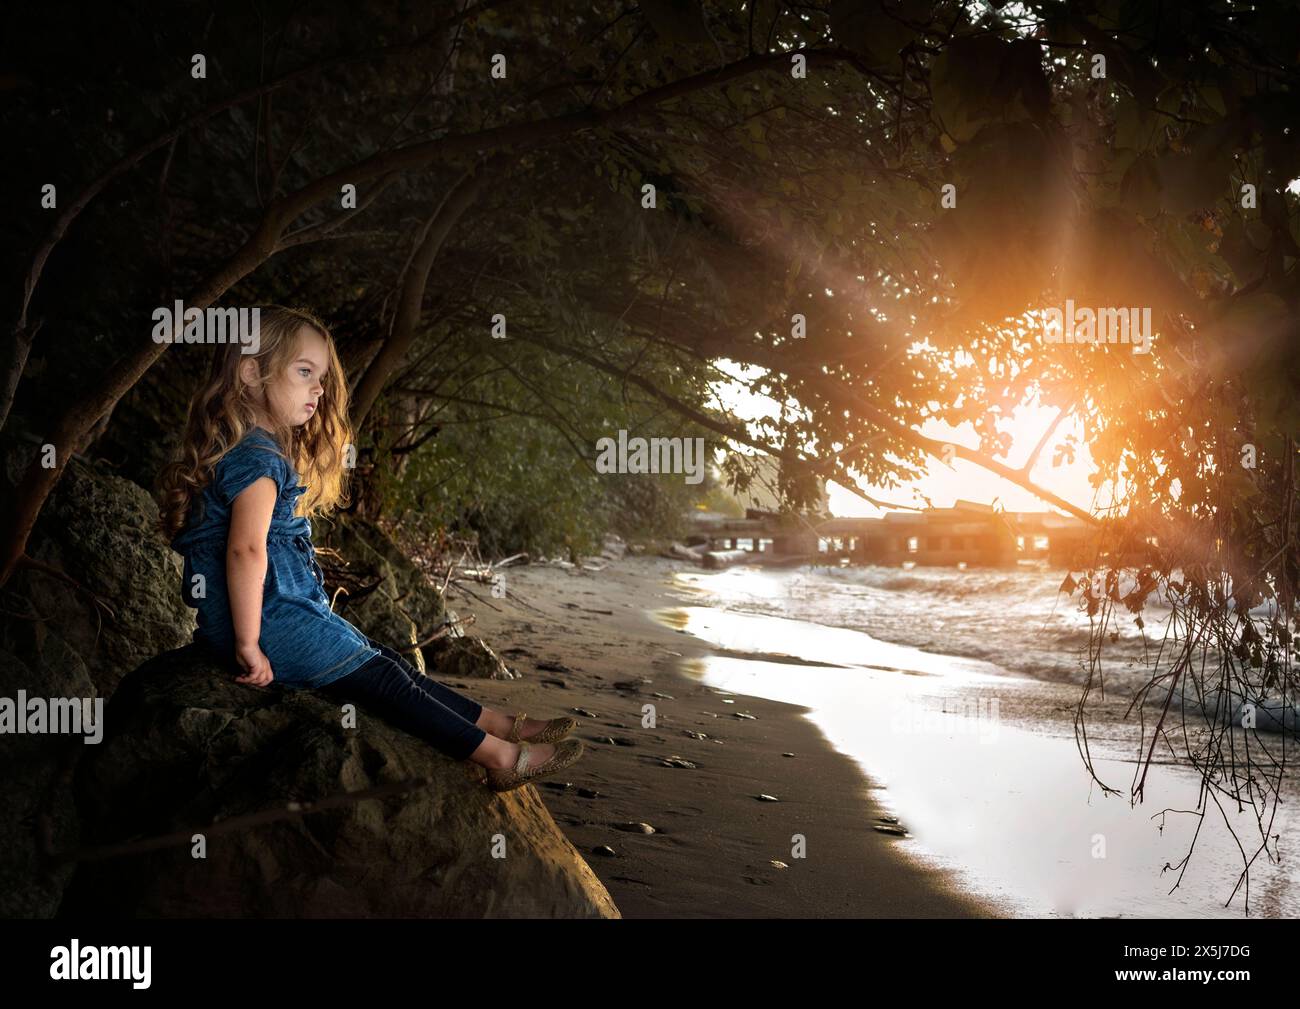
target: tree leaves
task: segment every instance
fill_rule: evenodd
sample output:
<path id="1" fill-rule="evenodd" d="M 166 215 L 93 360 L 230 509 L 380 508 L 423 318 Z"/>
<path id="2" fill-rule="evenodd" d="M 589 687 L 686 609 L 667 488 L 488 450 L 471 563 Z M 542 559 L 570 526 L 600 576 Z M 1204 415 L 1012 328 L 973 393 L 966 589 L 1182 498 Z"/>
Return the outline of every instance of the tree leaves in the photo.
<path id="1" fill-rule="evenodd" d="M 1069 180 L 1064 167 L 1044 135 L 1027 122 L 988 125 L 954 154 L 952 182 L 957 186 L 956 208 L 938 211 L 934 232 L 935 250 L 946 273 L 964 288 L 963 312 L 975 316 L 1016 310 L 1043 288 L 1050 276 L 1051 257 L 1043 255 L 1060 239 L 1064 220 L 1062 195 L 1069 195 Z"/>
<path id="2" fill-rule="evenodd" d="M 972 140 L 985 125 L 995 122 L 1045 121 L 1050 103 L 1050 90 L 1041 65 L 1042 55 L 1038 44 L 1026 38 L 1007 42 L 991 34 L 958 39 L 944 48 L 932 61 L 930 83 L 934 118 L 947 134 L 959 143 Z"/>
<path id="3" fill-rule="evenodd" d="M 1169 151 L 1159 157 L 1155 164 L 1160 189 L 1161 207 L 1167 213 L 1181 215 L 1214 203 L 1226 193 L 1233 164 L 1233 151 L 1240 139 L 1242 122 L 1224 117 L 1214 123 L 1195 127 L 1186 137 L 1183 151 Z"/>
<path id="4" fill-rule="evenodd" d="M 714 40 L 706 24 L 700 0 L 640 0 L 639 4 L 642 14 L 660 38 L 667 42 L 689 45 L 698 44 L 714 44 Z"/>
<path id="5" fill-rule="evenodd" d="M 887 4 L 881 0 L 832 0 L 829 12 L 831 30 L 836 40 L 842 45 L 860 55 L 869 65 L 882 67 L 896 65 L 900 51 L 917 37 L 917 33 L 903 22 L 923 22 L 928 20 L 932 5 L 926 0 L 896 0 Z"/>

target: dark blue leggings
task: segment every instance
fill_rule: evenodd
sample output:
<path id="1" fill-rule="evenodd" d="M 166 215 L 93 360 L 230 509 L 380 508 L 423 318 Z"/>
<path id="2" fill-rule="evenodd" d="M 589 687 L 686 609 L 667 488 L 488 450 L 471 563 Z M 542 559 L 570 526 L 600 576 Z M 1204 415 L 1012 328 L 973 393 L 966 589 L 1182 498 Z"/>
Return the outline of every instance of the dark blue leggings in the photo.
<path id="1" fill-rule="evenodd" d="M 444 754 L 459 760 L 466 760 L 486 738 L 487 733 L 475 724 L 483 709 L 481 705 L 417 670 L 391 648 L 371 640 L 370 644 L 382 653 L 354 671 L 320 688 L 321 693 L 342 700 L 353 700 L 370 708 L 395 726 L 423 738 Z"/>

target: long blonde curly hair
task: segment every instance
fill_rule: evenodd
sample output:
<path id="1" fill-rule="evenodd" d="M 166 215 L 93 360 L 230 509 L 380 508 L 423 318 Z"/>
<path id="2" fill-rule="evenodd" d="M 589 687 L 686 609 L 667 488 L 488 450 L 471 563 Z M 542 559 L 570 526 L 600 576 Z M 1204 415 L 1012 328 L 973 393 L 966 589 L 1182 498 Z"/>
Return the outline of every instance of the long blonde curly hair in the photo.
<path id="1" fill-rule="evenodd" d="M 329 362 L 321 381 L 324 391 L 312 416 L 300 427 L 285 426 L 262 410 L 286 460 L 294 467 L 307 491 L 298 498 L 296 514 L 307 516 L 326 514 L 346 502 L 345 457 L 354 435 L 348 419 L 348 390 L 346 377 L 329 330 L 319 318 L 305 310 L 274 305 L 260 308 L 260 341 L 258 353 L 251 355 L 257 363 L 261 390 L 281 375 L 298 354 L 297 333 L 304 324 L 315 330 L 326 340 Z M 170 542 L 186 524 L 193 503 L 211 480 L 217 462 L 253 428 L 262 425 L 251 388 L 239 375 L 240 366 L 250 355 L 243 354 L 239 342 L 217 346 L 208 379 L 190 402 L 186 427 L 176 461 L 167 464 L 160 474 L 160 528 Z"/>

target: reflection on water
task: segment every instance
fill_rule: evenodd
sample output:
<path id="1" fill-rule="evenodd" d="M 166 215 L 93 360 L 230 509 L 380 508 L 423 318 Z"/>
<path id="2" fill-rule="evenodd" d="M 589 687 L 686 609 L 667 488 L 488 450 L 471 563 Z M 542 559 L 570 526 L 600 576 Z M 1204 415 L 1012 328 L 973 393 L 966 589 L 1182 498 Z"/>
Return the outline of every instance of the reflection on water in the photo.
<path id="1" fill-rule="evenodd" d="M 1210 806 L 1180 884 L 1179 871 L 1198 824 L 1200 801 L 1200 776 L 1171 764 L 1153 764 L 1147 775 L 1146 802 L 1132 808 L 1127 798 L 1137 762 L 1111 742 L 1091 741 L 1096 774 L 1120 794 L 1105 795 L 1083 766 L 1069 714 L 1079 696 L 1074 686 L 1019 677 L 980 659 L 954 658 L 882 641 L 858 630 L 712 607 L 688 606 L 656 613 L 661 621 L 729 651 L 794 657 L 828 666 L 717 656 L 690 661 L 686 668 L 714 688 L 808 706 L 811 718 L 836 748 L 854 759 L 881 790 L 875 795 L 913 835 L 897 842 L 914 856 L 943 866 L 968 888 L 1026 916 L 1242 917 L 1244 886 L 1225 909 L 1243 868 L 1241 853 L 1222 820 L 1228 815 L 1248 858 L 1255 856 L 1259 835 L 1252 813 Z M 1292 917 L 1300 913 L 1300 891 L 1294 871 L 1261 853 L 1250 868 L 1250 915 Z M 1285 785 L 1270 831 L 1288 841 L 1300 826 L 1292 813 L 1299 790 L 1293 776 Z M 782 598 L 789 572 L 750 572 L 744 592 Z M 735 570 L 717 577 L 683 572 L 693 587 L 720 591 L 737 582 Z"/>

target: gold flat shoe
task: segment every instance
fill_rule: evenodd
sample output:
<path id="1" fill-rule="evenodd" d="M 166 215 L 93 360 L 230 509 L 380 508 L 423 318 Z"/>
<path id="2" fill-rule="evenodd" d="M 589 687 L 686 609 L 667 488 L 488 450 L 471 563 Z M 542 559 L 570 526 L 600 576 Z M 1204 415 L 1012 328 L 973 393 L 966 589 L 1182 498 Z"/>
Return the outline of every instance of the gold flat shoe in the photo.
<path id="1" fill-rule="evenodd" d="M 520 754 L 514 769 L 488 769 L 486 779 L 487 786 L 496 793 L 512 790 L 564 769 L 571 765 L 583 754 L 583 741 L 576 739 L 565 739 L 556 744 L 556 752 L 550 759 L 536 767 L 528 768 L 529 752 L 531 745 L 529 741 L 519 742 Z"/>
<path id="2" fill-rule="evenodd" d="M 535 735 L 525 740 L 520 737 L 520 728 L 527 717 L 527 713 L 521 712 L 515 718 L 507 738 L 508 742 L 519 743 L 526 741 L 532 743 L 554 743 L 566 737 L 577 727 L 578 723 L 576 719 L 569 717 L 562 717 L 549 720 L 543 728 Z"/>

